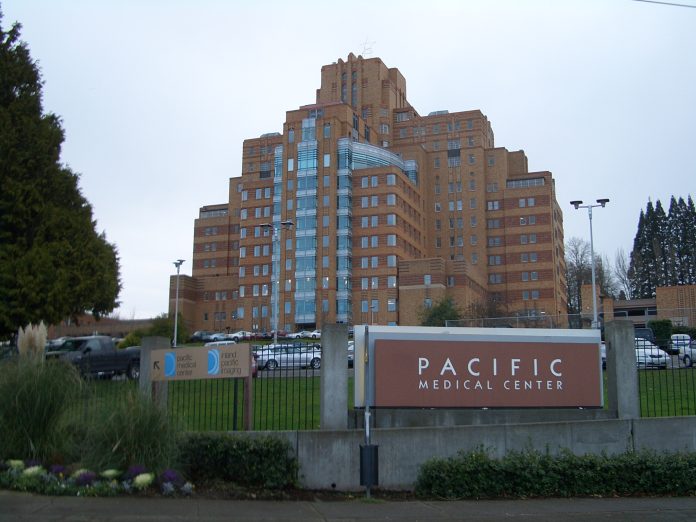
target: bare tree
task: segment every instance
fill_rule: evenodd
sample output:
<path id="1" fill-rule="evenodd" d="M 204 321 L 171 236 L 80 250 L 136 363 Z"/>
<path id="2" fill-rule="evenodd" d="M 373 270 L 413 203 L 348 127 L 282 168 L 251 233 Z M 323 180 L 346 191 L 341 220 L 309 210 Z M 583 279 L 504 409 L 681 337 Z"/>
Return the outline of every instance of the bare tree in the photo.
<path id="1" fill-rule="evenodd" d="M 615 276 L 619 289 L 619 297 L 622 297 L 627 300 L 633 298 L 632 292 L 631 281 L 629 277 L 629 258 L 623 249 L 618 249 L 615 256 L 614 271 Z"/>
<path id="2" fill-rule="evenodd" d="M 582 239 L 575 237 L 571 237 L 568 241 L 565 248 L 566 268 L 566 276 L 568 288 L 568 313 L 579 313 L 582 307 L 581 288 L 583 283 L 589 283 L 591 279 L 590 250 L 590 246 L 588 242 Z"/>

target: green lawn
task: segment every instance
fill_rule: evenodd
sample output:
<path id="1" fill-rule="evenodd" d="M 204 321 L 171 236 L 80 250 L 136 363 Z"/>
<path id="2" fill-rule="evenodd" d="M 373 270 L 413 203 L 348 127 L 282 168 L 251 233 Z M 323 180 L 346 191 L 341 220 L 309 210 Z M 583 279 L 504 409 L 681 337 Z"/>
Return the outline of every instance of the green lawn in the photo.
<path id="1" fill-rule="evenodd" d="M 320 379 L 305 370 L 285 373 L 270 378 L 264 371 L 261 377 L 253 380 L 254 391 L 253 426 L 254 430 L 275 430 L 318 429 L 320 420 Z M 168 408 L 182 429 L 190 431 L 223 431 L 242 430 L 244 425 L 244 381 L 240 379 L 213 379 L 207 380 L 170 382 Z M 639 380 L 641 415 L 646 417 L 696 415 L 696 370 L 681 369 L 677 370 L 642 370 L 638 372 Z M 97 405 L 108 405 L 109 401 L 117 400 L 125 388 L 136 386 L 132 381 L 94 381 L 88 388 L 86 399 L 77 414 L 84 416 L 93 415 Z M 352 377 L 348 379 L 348 407 L 352 411 L 354 381 Z M 607 401 L 605 384 L 605 408 Z"/>

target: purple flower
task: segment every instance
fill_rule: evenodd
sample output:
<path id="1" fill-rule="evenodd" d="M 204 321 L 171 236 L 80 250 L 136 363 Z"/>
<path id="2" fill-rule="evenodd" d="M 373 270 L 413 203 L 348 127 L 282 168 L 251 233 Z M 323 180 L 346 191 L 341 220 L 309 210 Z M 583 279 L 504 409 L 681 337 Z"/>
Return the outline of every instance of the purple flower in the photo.
<path id="1" fill-rule="evenodd" d="M 96 473 L 90 471 L 86 471 L 78 475 L 75 479 L 75 485 L 79 487 L 90 486 L 94 482 L 97 477 Z"/>
<path id="2" fill-rule="evenodd" d="M 41 461 L 36 459 L 27 459 L 29 460 L 25 460 L 25 467 L 28 468 L 36 466 L 41 466 Z"/>
<path id="3" fill-rule="evenodd" d="M 147 472 L 146 467 L 142 465 L 134 465 L 129 467 L 123 477 L 126 480 L 131 480 L 137 476 Z"/>
<path id="4" fill-rule="evenodd" d="M 62 465 L 58 464 L 53 464 L 49 469 L 49 473 L 50 473 L 57 476 L 66 474 L 66 467 Z"/>
<path id="5" fill-rule="evenodd" d="M 175 470 L 171 469 L 167 469 L 160 474 L 158 478 L 158 484 L 163 485 L 169 483 L 175 486 L 180 487 L 184 482 L 182 476 Z"/>

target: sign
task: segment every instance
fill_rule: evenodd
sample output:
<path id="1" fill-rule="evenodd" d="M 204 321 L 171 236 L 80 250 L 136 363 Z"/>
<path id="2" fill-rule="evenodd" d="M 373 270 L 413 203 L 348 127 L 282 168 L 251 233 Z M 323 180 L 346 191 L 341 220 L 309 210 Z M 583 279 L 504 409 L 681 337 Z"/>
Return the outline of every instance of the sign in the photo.
<path id="1" fill-rule="evenodd" d="M 151 381 L 166 381 L 219 378 L 233 378 L 250 377 L 251 353 L 249 344 L 237 344 L 233 345 L 189 348 L 177 348 L 162 350 L 153 350 L 151 361 Z"/>
<path id="2" fill-rule="evenodd" d="M 395 408 L 403 407 L 452 408 L 464 407 L 481 408 L 524 407 L 603 407 L 602 385 L 598 342 L 564 342 L 562 338 L 537 342 L 516 339 L 519 342 L 486 340 L 437 340 L 375 339 L 374 344 L 374 406 Z"/>

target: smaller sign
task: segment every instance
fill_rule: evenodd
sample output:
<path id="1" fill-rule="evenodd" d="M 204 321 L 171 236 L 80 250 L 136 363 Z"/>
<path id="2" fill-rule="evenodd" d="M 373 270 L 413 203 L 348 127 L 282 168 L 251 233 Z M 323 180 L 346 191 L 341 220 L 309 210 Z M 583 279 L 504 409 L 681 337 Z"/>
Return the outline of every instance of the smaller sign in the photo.
<path id="1" fill-rule="evenodd" d="M 187 348 L 176 348 L 161 350 L 153 350 L 151 358 L 151 381 L 159 381 L 249 377 L 250 371 L 251 352 L 249 344 L 239 344 L 235 345 Z"/>

